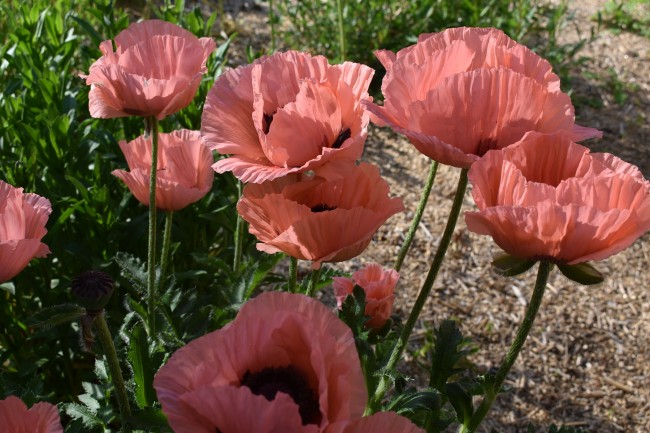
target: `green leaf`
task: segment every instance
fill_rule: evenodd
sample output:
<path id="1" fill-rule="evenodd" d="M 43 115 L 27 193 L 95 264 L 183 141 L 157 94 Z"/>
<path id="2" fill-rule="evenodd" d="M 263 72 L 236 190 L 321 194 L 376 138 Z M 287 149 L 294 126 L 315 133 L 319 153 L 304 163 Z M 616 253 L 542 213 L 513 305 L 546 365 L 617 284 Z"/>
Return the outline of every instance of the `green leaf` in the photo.
<path id="1" fill-rule="evenodd" d="M 420 411 L 430 412 L 437 411 L 441 408 L 442 404 L 440 393 L 434 389 L 428 389 L 420 392 L 409 392 L 399 395 L 386 406 L 383 410 L 396 412 L 400 414 L 413 414 Z"/>
<path id="2" fill-rule="evenodd" d="M 587 262 L 574 265 L 558 265 L 558 267 L 562 273 L 568 278 L 580 284 L 587 285 L 592 285 L 602 283 L 604 280 L 604 275 Z"/>
<path id="3" fill-rule="evenodd" d="M 141 323 L 137 323 L 133 328 L 131 332 L 128 353 L 128 357 L 132 369 L 135 386 L 135 395 L 136 401 L 141 408 L 152 406 L 155 399 L 155 392 L 153 386 L 154 368 L 151 362 L 146 332 L 144 327 Z"/>
<path id="4" fill-rule="evenodd" d="M 63 304 L 44 309 L 27 319 L 26 324 L 31 327 L 48 329 L 55 326 L 77 320 L 86 314 L 86 310 L 78 305 L 70 304 Z"/>
<path id="5" fill-rule="evenodd" d="M 451 376 L 459 371 L 456 366 L 465 357 L 473 351 L 471 350 L 462 348 L 470 342 L 463 337 L 456 322 L 451 320 L 444 320 L 435 331 L 434 340 L 434 346 L 432 352 L 432 359 L 430 381 L 429 385 L 444 394 L 446 391 L 445 385 Z"/>
<path id="6" fill-rule="evenodd" d="M 84 426 L 88 428 L 96 428 L 96 427 L 104 429 L 106 427 L 103 421 L 91 410 L 88 407 L 75 403 L 64 404 L 66 414 L 72 418 L 81 420 Z"/>
<path id="7" fill-rule="evenodd" d="M 456 413 L 458 422 L 462 424 L 468 423 L 473 414 L 472 396 L 469 391 L 465 389 L 464 385 L 458 382 L 451 383 L 447 383 L 445 388 L 447 396 Z"/>
<path id="8" fill-rule="evenodd" d="M 503 276 L 510 277 L 519 275 L 529 270 L 537 261 L 534 260 L 518 258 L 507 253 L 503 252 L 495 255 L 491 264 L 496 273 Z"/>

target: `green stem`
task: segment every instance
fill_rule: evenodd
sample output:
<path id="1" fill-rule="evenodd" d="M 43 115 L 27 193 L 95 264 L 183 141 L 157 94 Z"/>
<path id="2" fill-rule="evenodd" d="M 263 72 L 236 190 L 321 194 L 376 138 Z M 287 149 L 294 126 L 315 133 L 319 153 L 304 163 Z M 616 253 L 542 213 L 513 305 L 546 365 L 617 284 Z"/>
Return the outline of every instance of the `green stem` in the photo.
<path id="1" fill-rule="evenodd" d="M 131 411 L 125 384 L 114 344 L 104 316 L 104 312 L 102 311 L 95 316 L 93 322 L 97 331 L 97 335 L 104 350 L 112 380 L 115 388 L 122 424 L 122 432 L 126 433 L 130 433 L 131 429 L 127 424 L 126 420 L 131 416 Z"/>
<path id="2" fill-rule="evenodd" d="M 297 275 L 297 267 L 298 262 L 296 258 L 292 257 L 290 257 L 289 275 L 289 279 L 288 290 L 291 293 L 295 293 L 296 289 Z"/>
<path id="3" fill-rule="evenodd" d="M 163 238 L 161 257 L 161 269 L 159 283 L 159 291 L 163 291 L 166 277 L 169 258 L 169 254 L 171 245 L 171 236 L 173 215 L 173 211 L 166 211 L 166 217 Z"/>
<path id="4" fill-rule="evenodd" d="M 336 0 L 337 8 L 338 19 L 339 35 L 339 41 L 340 57 L 339 62 L 344 62 L 346 58 L 345 35 L 344 30 L 342 4 L 342 0 Z"/>
<path id="5" fill-rule="evenodd" d="M 310 297 L 314 296 L 317 288 L 317 284 L 319 279 L 322 268 L 322 267 L 318 269 L 314 269 L 311 274 L 310 280 L 307 288 L 306 295 Z"/>
<path id="6" fill-rule="evenodd" d="M 408 232 L 404 240 L 404 242 L 398 254 L 394 267 L 395 270 L 399 272 L 400 269 L 413 241 L 416 232 L 423 215 L 436 176 L 438 165 L 438 161 L 432 161 L 428 177 L 415 213 Z"/>
<path id="7" fill-rule="evenodd" d="M 276 41 L 275 20 L 274 7 L 273 0 L 269 0 L 269 19 L 271 30 L 271 51 L 275 53 L 276 47 Z"/>
<path id="8" fill-rule="evenodd" d="M 237 216 L 235 232 L 235 245 L 233 265 L 233 269 L 236 274 L 240 273 L 239 272 L 241 261 L 243 243 L 244 231 L 244 220 L 238 213 Z M 242 193 L 242 182 L 237 179 L 238 197 L 241 197 Z"/>
<path id="9" fill-rule="evenodd" d="M 148 325 L 149 335 L 154 336 L 156 331 L 155 316 L 155 307 L 157 298 L 156 289 L 156 192 L 158 157 L 158 120 L 153 116 L 146 119 L 148 129 L 151 135 L 152 145 L 149 197 L 149 221 L 148 244 Z"/>
<path id="10" fill-rule="evenodd" d="M 525 342 L 533 324 L 541 304 L 549 276 L 554 264 L 550 262 L 540 260 L 537 277 L 530 302 L 526 310 L 524 318 L 508 351 L 502 362 L 500 367 L 495 376 L 491 392 L 487 393 L 479 406 L 467 424 L 460 427 L 458 432 L 467 433 L 473 433 L 478 427 L 483 419 L 490 409 L 499 392 L 508 373 L 514 364 Z"/>
<path id="11" fill-rule="evenodd" d="M 448 220 L 428 274 L 408 318 L 393 350 L 385 368 L 386 374 L 382 375 L 374 394 L 370 400 L 368 406 L 367 413 L 373 413 L 377 410 L 388 388 L 388 376 L 395 371 L 396 366 L 402 355 L 415 324 L 420 314 L 429 295 L 441 266 L 457 222 L 460 212 L 468 181 L 467 175 L 468 169 L 462 169 L 460 175 L 456 192 Z"/>

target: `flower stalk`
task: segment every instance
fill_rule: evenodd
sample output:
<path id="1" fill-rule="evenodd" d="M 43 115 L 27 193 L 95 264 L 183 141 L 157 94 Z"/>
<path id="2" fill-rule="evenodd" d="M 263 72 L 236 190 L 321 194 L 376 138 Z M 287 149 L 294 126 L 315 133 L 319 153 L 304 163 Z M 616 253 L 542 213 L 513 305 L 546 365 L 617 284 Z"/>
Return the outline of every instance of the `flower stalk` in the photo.
<path id="1" fill-rule="evenodd" d="M 322 268 L 315 269 L 312 271 L 306 293 L 307 296 L 312 297 L 314 296 L 317 288 L 317 284 L 319 279 Z"/>
<path id="2" fill-rule="evenodd" d="M 460 212 L 468 181 L 467 173 L 469 169 L 462 169 L 460 174 L 456 192 L 448 220 L 428 274 L 413 307 L 394 348 L 385 369 L 388 374 L 382 375 L 374 394 L 371 398 L 368 404 L 367 414 L 375 412 L 378 410 L 380 403 L 388 389 L 389 379 L 389 374 L 395 371 L 397 364 L 400 360 L 416 322 L 427 300 L 441 266 L 452 237 Z"/>
<path id="3" fill-rule="evenodd" d="M 530 302 L 526 310 L 524 318 L 511 345 L 500 366 L 495 376 L 491 391 L 487 393 L 476 411 L 466 425 L 462 425 L 459 429 L 459 433 L 474 433 L 483 419 L 490 409 L 499 392 L 508 373 L 514 364 L 523 346 L 532 327 L 542 301 L 548 279 L 553 267 L 553 263 L 546 261 L 540 261 L 538 271 L 537 277 Z"/>
<path id="4" fill-rule="evenodd" d="M 156 330 L 155 317 L 155 307 L 157 298 L 156 289 L 156 190 L 158 162 L 158 121 L 155 116 L 146 117 L 146 125 L 147 133 L 151 134 L 152 146 L 152 152 L 149 191 L 149 221 L 148 244 L 148 327 L 149 335 L 155 335 Z"/>
<path id="5" fill-rule="evenodd" d="M 126 421 L 131 415 L 131 411 L 125 384 L 122 374 L 116 350 L 108 327 L 104 315 L 104 311 L 102 310 L 94 316 L 93 324 L 94 323 L 98 338 L 104 350 L 112 380 L 115 388 L 120 414 L 122 425 L 122 432 L 126 433 L 130 433 L 131 429 L 128 425 Z"/>
<path id="6" fill-rule="evenodd" d="M 296 258 L 290 256 L 289 274 L 288 291 L 291 293 L 295 293 L 296 289 L 297 275 L 298 262 Z"/>
<path id="7" fill-rule="evenodd" d="M 406 256 L 414 239 L 415 234 L 421 220 L 429 198 L 437 171 L 438 165 L 438 161 L 432 161 L 427 180 L 424 188 L 414 216 L 406 236 L 398 254 L 394 267 L 395 270 L 399 272 Z"/>
<path id="8" fill-rule="evenodd" d="M 242 252 L 244 232 L 244 221 L 242 217 L 238 213 L 236 217 L 235 238 L 233 266 L 233 270 L 238 273 L 240 268 Z M 242 197 L 242 182 L 237 180 L 238 197 Z"/>

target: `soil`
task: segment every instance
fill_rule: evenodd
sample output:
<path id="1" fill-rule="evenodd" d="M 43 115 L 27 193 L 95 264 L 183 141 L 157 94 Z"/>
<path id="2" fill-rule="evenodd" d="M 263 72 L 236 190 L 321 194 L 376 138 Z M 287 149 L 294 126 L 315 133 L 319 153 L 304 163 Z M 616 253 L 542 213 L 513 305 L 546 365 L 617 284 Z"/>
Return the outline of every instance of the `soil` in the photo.
<path id="1" fill-rule="evenodd" d="M 479 431 L 509 433 L 525 431 L 529 422 L 539 425 L 557 424 L 580 427 L 590 432 L 650 432 L 650 235 L 646 234 L 626 251 L 593 265 L 608 275 L 606 281 L 598 286 L 581 286 L 565 278 L 557 270 L 551 275 L 541 309 L 525 347 L 506 382 L 512 390 L 501 395 Z M 416 385 L 424 383 L 426 358 L 417 354 L 427 335 L 442 320 L 452 318 L 459 322 L 465 336 L 470 337 L 478 350 L 470 359 L 478 371 L 483 372 L 498 365 L 513 337 L 529 299 L 535 277 L 534 269 L 517 278 L 501 278 L 490 269 L 491 256 L 498 250 L 490 238 L 469 232 L 461 216 L 440 274 L 410 342 L 403 370 L 411 375 Z M 650 159 L 647 152 L 650 134 L 650 39 L 628 33 L 616 33 L 602 27 L 580 53 L 590 59 L 572 73 L 572 97 L 577 103 L 577 124 L 598 128 L 604 132 L 603 139 L 583 143 L 596 151 L 610 152 L 640 167 L 646 178 L 650 177 Z M 359 257 L 347 264 L 352 271 L 368 261 L 390 266 L 394 261 L 417 204 L 430 164 L 406 139 L 386 129 L 371 126 L 364 159 L 379 166 L 392 189 L 392 194 L 403 198 L 406 211 L 391 218 L 377 234 L 371 246 Z M 401 279 L 396 292 L 395 313 L 406 317 L 425 278 L 447 218 L 459 173 L 458 169 L 441 166 L 428 205 L 411 250 L 401 271 Z M 259 7 L 237 15 L 233 21 L 239 33 L 230 60 L 233 67 L 246 62 L 244 47 L 251 45 L 257 52 L 268 47 L 267 15 Z M 561 32 L 561 42 L 571 42 L 589 35 L 595 14 L 604 7 L 605 1 L 583 0 L 568 2 L 572 18 Z M 462 208 L 471 211 L 475 206 L 468 192 Z"/>

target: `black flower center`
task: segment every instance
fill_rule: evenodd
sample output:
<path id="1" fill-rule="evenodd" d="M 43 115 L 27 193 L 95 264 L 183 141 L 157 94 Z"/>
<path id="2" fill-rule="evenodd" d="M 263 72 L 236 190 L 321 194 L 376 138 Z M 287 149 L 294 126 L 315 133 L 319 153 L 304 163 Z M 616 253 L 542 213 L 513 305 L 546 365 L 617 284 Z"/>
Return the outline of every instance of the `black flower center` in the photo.
<path id="1" fill-rule="evenodd" d="M 311 207 L 311 212 L 317 213 L 320 212 L 331 211 L 337 209 L 337 206 L 330 206 L 325 203 L 320 203 Z"/>
<path id="2" fill-rule="evenodd" d="M 273 118 L 274 114 L 270 114 L 264 113 L 263 116 L 263 128 L 262 128 L 264 133 L 268 135 L 270 128 Z"/>
<path id="3" fill-rule="evenodd" d="M 351 133 L 350 128 L 345 128 L 347 129 L 342 130 L 334 142 L 331 146 L 331 148 L 338 149 L 340 148 L 345 141 L 351 137 Z"/>
<path id="4" fill-rule="evenodd" d="M 317 395 L 310 387 L 305 378 L 297 369 L 291 366 L 284 367 L 274 367 L 266 368 L 258 372 L 254 373 L 247 371 L 242 378 L 241 385 L 247 387 L 256 395 L 263 395 L 267 400 L 272 401 L 278 392 L 282 392 L 290 396 L 295 403 L 299 406 L 299 411 L 303 425 L 312 424 L 320 425 L 321 419 L 321 415 Z"/>
<path id="5" fill-rule="evenodd" d="M 497 148 L 497 144 L 496 140 L 489 138 L 483 138 L 479 141 L 476 155 L 480 157 L 484 156 L 489 150 L 495 149 Z"/>

